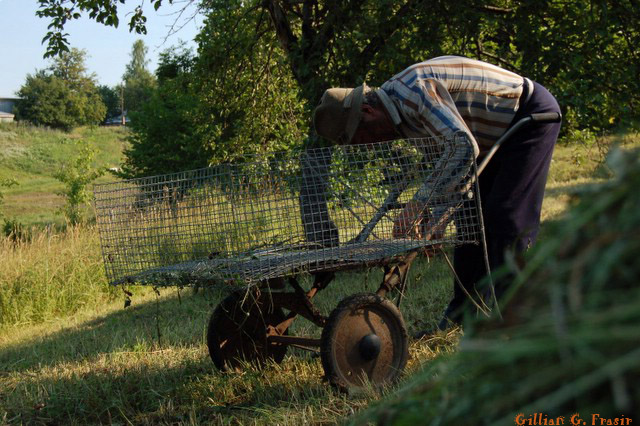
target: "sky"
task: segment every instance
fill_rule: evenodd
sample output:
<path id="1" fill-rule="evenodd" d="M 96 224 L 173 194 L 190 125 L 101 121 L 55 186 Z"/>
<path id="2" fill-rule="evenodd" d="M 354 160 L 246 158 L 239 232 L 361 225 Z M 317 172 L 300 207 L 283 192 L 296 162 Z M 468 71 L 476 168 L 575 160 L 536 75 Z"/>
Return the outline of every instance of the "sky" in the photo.
<path id="1" fill-rule="evenodd" d="M 182 20 L 184 27 L 165 41 L 171 25 L 175 22 L 179 4 L 165 4 L 156 12 L 145 0 L 130 0 L 124 5 L 119 5 L 119 12 L 120 24 L 118 28 L 104 26 L 86 17 L 68 23 L 65 30 L 69 35 L 70 46 L 87 50 L 88 56 L 86 63 L 89 73 L 95 73 L 98 83 L 102 85 L 114 86 L 120 82 L 126 66 L 129 62 L 132 45 L 138 39 L 142 39 L 148 48 L 149 70 L 153 72 L 156 68 L 159 54 L 173 45 L 187 45 L 195 48 L 194 39 L 202 22 L 202 16 L 196 15 L 195 19 L 188 21 Z M 39 6 L 37 0 L 0 0 L 0 97 L 15 97 L 15 93 L 24 83 L 27 75 L 48 67 L 52 61 L 42 59 L 47 47 L 40 42 L 47 32 L 48 20 L 34 15 Z M 129 32 L 127 13 L 142 3 L 147 20 L 147 35 L 139 34 Z M 185 14 L 193 15 L 193 8 Z"/>

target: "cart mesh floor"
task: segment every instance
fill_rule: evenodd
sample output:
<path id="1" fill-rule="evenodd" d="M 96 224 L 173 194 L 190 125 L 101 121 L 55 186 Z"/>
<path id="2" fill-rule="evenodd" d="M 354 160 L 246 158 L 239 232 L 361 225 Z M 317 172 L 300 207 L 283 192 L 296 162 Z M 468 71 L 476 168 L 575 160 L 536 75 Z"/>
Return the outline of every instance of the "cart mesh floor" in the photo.
<path id="1" fill-rule="evenodd" d="M 392 241 L 375 241 L 334 248 L 308 250 L 304 249 L 268 250 L 257 252 L 249 256 L 224 259 L 209 259 L 197 260 L 146 270 L 135 275 L 127 277 L 126 281 L 140 283 L 150 283 L 157 286 L 168 285 L 187 285 L 197 283 L 207 283 L 237 282 L 236 277 L 240 277 L 242 281 L 251 282 L 290 275 L 304 271 L 337 270 L 375 264 L 392 260 L 410 250 L 425 247 L 422 241 L 397 239 Z"/>
<path id="2" fill-rule="evenodd" d="M 337 147 L 254 156 L 235 163 L 172 174 L 128 180 L 94 186 L 94 203 L 107 276 L 111 284 L 130 282 L 157 285 L 187 285 L 200 282 L 252 282 L 299 273 L 375 264 L 416 249 L 436 244 L 445 246 L 479 242 L 482 234 L 482 220 L 477 208 L 477 191 L 472 146 L 464 136 L 403 140 L 367 145 Z"/>

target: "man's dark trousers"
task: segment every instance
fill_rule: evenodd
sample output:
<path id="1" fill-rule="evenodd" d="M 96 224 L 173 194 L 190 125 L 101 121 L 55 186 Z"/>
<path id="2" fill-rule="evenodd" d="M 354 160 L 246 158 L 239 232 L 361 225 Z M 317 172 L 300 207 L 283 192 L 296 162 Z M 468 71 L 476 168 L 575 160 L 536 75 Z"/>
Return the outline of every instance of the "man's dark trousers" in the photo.
<path id="1" fill-rule="evenodd" d="M 554 146 L 560 130 L 561 123 L 532 123 L 518 131 L 502 145 L 482 173 L 479 179 L 480 190 L 490 268 L 494 271 L 505 263 L 505 252 L 509 250 L 518 255 L 535 243 L 540 223 L 540 215 L 545 186 Z M 476 286 L 487 274 L 482 246 L 474 245 L 463 245 L 454 250 L 454 268 L 461 282 L 472 296 L 477 294 L 476 289 L 486 300 L 488 293 L 487 288 L 481 289 Z M 511 124 L 533 113 L 560 112 L 557 101 L 543 86 L 534 82 L 534 90 L 528 100 L 521 105 Z M 445 317 L 460 324 L 468 298 L 458 284 L 454 282 L 454 296 L 445 313 Z M 498 301 L 508 288 L 511 280 L 508 275 L 494 282 Z M 527 99 L 525 93 L 521 99 Z"/>

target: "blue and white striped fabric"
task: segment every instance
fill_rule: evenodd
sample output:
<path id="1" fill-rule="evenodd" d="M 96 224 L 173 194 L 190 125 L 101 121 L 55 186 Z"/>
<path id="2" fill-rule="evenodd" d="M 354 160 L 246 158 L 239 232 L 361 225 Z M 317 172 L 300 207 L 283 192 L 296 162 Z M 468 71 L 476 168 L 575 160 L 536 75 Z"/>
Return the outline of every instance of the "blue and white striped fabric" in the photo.
<path id="1" fill-rule="evenodd" d="M 448 152 L 452 147 L 445 144 L 440 154 L 440 160 L 434 170 L 440 170 L 440 162 L 453 167 L 444 176 L 434 173 L 414 196 L 414 200 L 427 203 L 431 195 L 466 191 L 470 182 L 465 180 L 474 157 L 489 150 L 494 143 L 504 134 L 517 112 L 525 81 L 523 77 L 493 65 L 479 61 L 455 56 L 443 56 L 416 64 L 399 73 L 383 84 L 376 92 L 389 113 L 395 125 L 404 137 L 444 136 L 451 137 L 459 132 L 464 132 L 472 142 L 473 150 L 460 149 L 456 152 Z M 443 211 L 433 211 L 435 221 L 450 215 Z"/>
<path id="2" fill-rule="evenodd" d="M 461 131 L 468 133 L 477 144 L 480 152 L 488 151 L 493 144 L 507 129 L 518 109 L 520 97 L 523 90 L 524 78 L 511 72 L 490 64 L 471 59 L 453 56 L 443 56 L 416 64 L 396 75 L 382 85 L 383 101 L 401 131 L 406 137 L 445 136 Z"/>

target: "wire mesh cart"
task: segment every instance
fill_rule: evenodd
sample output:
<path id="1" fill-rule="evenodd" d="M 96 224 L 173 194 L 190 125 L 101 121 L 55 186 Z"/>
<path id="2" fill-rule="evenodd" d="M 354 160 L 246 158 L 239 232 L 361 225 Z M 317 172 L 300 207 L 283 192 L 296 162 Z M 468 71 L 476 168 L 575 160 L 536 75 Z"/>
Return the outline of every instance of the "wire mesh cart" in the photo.
<path id="1" fill-rule="evenodd" d="M 342 387 L 394 381 L 401 373 L 408 359 L 408 335 L 398 304 L 386 297 L 393 291 L 403 294 L 407 274 L 414 259 L 426 250 L 463 244 L 485 244 L 477 183 L 477 169 L 470 141 L 462 134 L 453 137 L 402 140 L 366 145 L 336 147 L 252 156 L 240 162 L 185 172 L 98 185 L 94 188 L 95 208 L 107 277 L 111 284 L 146 284 L 156 286 L 173 286 L 234 284 L 238 288 L 217 306 L 210 319 L 207 335 L 208 350 L 216 367 L 223 370 L 241 365 L 241 361 L 261 363 L 270 360 L 281 363 L 289 346 L 319 351 L 327 380 Z M 312 298 L 329 285 L 338 270 L 383 266 L 383 278 L 376 293 L 352 295 L 341 301 L 327 317 L 313 305 Z M 322 328 L 321 338 L 289 335 L 288 328 L 300 316 Z M 299 281 L 301 274 L 312 274 L 313 284 L 305 291 Z"/>

